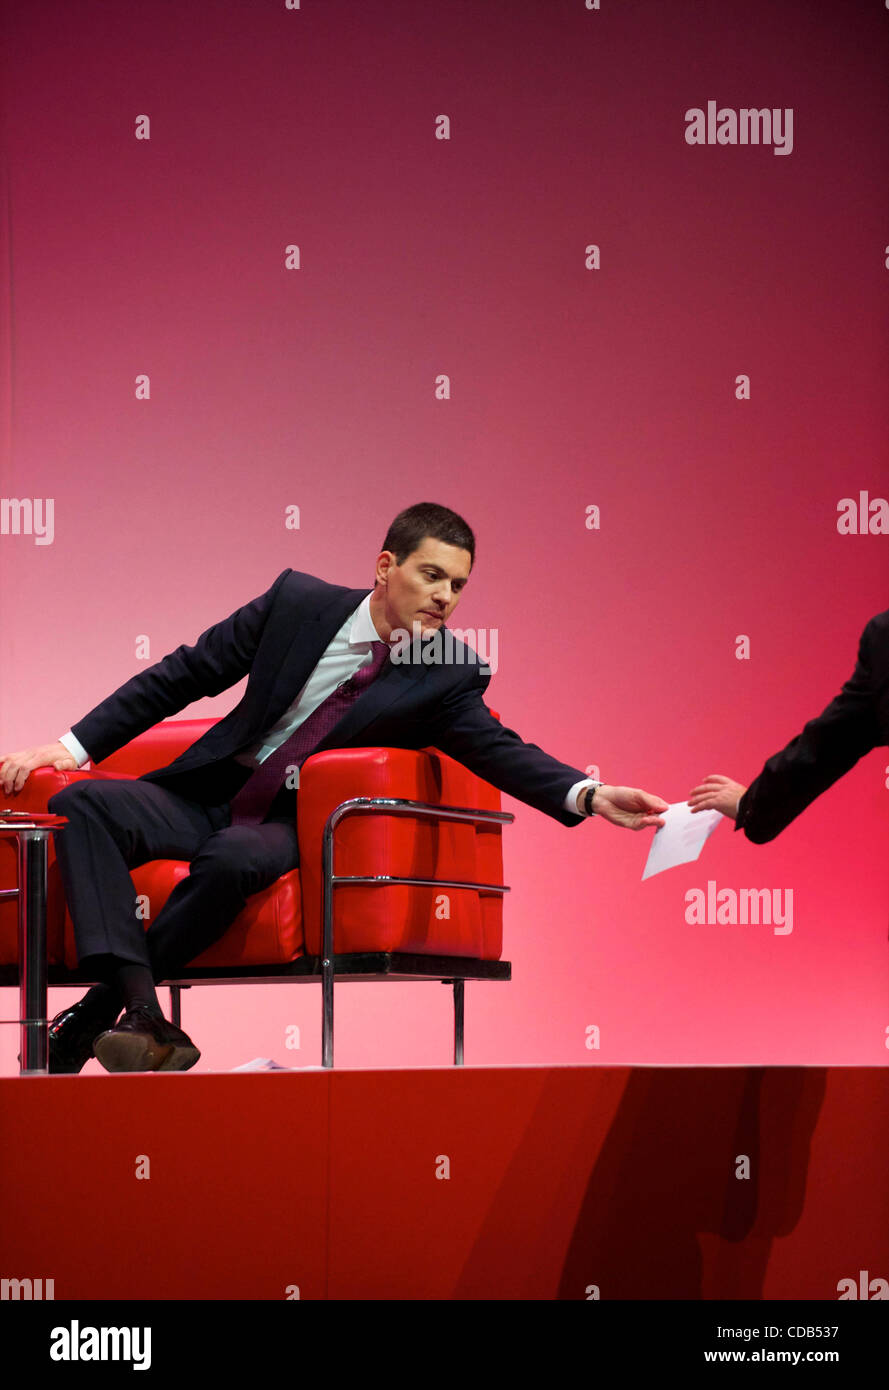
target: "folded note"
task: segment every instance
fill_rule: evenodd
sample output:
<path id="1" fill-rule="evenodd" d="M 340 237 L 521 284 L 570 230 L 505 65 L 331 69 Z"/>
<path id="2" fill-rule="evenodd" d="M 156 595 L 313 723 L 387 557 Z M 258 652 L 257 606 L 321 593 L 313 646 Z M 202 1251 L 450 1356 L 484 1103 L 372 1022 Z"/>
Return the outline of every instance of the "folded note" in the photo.
<path id="1" fill-rule="evenodd" d="M 666 812 L 661 813 L 665 824 L 656 830 L 642 877 L 643 880 L 672 867 L 697 860 L 705 841 L 725 817 L 718 811 L 703 811 L 692 813 L 687 802 L 672 804 Z"/>

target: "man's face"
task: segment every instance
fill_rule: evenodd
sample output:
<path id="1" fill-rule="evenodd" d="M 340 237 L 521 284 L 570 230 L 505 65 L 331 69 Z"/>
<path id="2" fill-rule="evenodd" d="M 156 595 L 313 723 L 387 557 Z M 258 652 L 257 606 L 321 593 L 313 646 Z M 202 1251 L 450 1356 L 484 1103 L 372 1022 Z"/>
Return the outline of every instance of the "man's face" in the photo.
<path id="1" fill-rule="evenodd" d="M 439 630 L 453 611 L 470 574 L 471 556 L 466 550 L 426 537 L 399 567 L 392 551 L 382 551 L 377 561 L 375 594 L 371 602 L 372 616 L 382 636 L 388 638 L 393 629 L 404 629 L 413 637 L 417 631 L 430 632 Z"/>

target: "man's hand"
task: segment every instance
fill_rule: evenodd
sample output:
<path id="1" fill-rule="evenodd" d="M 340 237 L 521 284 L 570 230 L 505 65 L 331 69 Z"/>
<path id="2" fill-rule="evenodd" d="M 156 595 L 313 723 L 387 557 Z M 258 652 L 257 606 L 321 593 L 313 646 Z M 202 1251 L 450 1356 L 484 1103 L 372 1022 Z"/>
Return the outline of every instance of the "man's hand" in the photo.
<path id="1" fill-rule="evenodd" d="M 46 745 L 25 749 L 15 753 L 0 756 L 0 785 L 6 795 L 15 794 L 21 791 L 30 772 L 41 767 L 50 766 L 59 771 L 77 768 L 77 761 L 62 742 L 54 742 Z"/>
<path id="2" fill-rule="evenodd" d="M 659 797 L 636 788 L 618 787 L 603 784 L 596 789 L 592 807 L 596 815 L 621 827 L 638 830 L 652 826 L 659 827 L 665 823 L 657 814 L 669 810 L 669 803 Z M 578 800 L 582 801 L 585 792 L 581 792 Z"/>
<path id="3" fill-rule="evenodd" d="M 688 803 L 692 812 L 707 810 L 717 810 L 727 817 L 736 820 L 739 801 L 748 788 L 721 774 L 710 774 L 688 794 Z"/>

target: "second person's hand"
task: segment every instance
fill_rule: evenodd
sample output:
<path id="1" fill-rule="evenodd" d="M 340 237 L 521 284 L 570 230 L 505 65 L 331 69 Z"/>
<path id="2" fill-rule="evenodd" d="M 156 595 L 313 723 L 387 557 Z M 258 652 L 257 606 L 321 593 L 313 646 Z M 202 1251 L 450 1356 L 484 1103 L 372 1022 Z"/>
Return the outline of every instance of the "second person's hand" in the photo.
<path id="1" fill-rule="evenodd" d="M 727 817 L 734 820 L 737 816 L 739 801 L 747 789 L 745 785 L 739 783 L 721 774 L 709 774 L 688 794 L 688 804 L 693 813 L 705 810 L 716 810 Z"/>

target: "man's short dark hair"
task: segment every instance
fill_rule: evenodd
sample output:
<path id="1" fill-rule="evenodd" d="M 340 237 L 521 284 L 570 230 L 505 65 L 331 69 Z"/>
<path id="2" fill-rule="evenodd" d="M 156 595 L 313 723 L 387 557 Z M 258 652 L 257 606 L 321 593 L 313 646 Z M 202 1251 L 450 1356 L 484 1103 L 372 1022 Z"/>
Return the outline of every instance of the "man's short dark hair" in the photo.
<path id="1" fill-rule="evenodd" d="M 475 536 L 463 518 L 448 508 L 438 504 L 424 502 L 410 507 L 398 514 L 389 527 L 381 549 L 394 552 L 397 565 L 402 565 L 408 556 L 418 549 L 424 539 L 428 537 L 469 552 L 472 566 L 475 556 Z"/>

